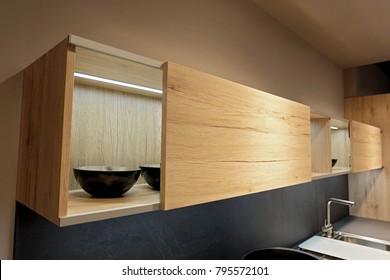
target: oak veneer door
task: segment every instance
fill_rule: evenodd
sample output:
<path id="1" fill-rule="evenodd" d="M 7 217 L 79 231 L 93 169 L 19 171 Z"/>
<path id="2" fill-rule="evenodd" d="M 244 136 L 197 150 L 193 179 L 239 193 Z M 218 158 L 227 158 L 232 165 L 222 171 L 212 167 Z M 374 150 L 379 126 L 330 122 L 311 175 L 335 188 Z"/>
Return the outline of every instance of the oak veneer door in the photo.
<path id="1" fill-rule="evenodd" d="M 371 170 L 381 168 L 383 167 L 382 158 L 382 148 L 381 133 L 380 128 L 359 122 L 355 121 L 351 121 L 350 127 L 351 141 L 351 172 L 353 173 Z"/>
<path id="2" fill-rule="evenodd" d="M 307 106 L 226 80 L 169 62 L 164 65 L 164 97 L 163 97 L 161 207 L 166 210 L 239 196 L 306 182 L 311 180 L 310 135 L 310 110 Z"/>

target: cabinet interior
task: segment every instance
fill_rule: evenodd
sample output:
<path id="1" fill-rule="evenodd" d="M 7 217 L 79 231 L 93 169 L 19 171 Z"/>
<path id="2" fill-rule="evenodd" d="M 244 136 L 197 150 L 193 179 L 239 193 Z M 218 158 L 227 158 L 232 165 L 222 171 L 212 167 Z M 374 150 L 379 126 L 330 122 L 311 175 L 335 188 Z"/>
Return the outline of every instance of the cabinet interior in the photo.
<path id="1" fill-rule="evenodd" d="M 125 166 L 131 168 L 139 168 L 139 165 L 146 164 L 160 163 L 161 159 L 162 90 L 162 77 L 163 73 L 161 69 L 83 48 L 77 47 L 75 58 L 75 80 L 73 89 L 70 152 L 69 186 L 67 218 L 74 216 L 71 224 L 78 220 L 77 215 L 121 208 L 125 208 L 140 212 L 158 209 L 159 199 L 159 193 L 146 184 L 141 175 L 133 188 L 120 198 L 95 199 L 83 191 L 75 179 L 72 168 L 82 166 Z M 64 216 L 61 223 L 68 223 Z M 113 85 L 111 81 L 120 82 Z M 87 78 L 79 77 L 87 74 Z"/>
<path id="2" fill-rule="evenodd" d="M 348 120 L 332 118 L 322 114 L 311 112 L 311 141 L 312 175 L 312 179 L 319 179 L 335 175 L 346 174 L 350 172 L 350 151 L 349 122 Z M 332 159 L 338 159 L 334 167 L 332 167 Z"/>
<path id="3" fill-rule="evenodd" d="M 131 168 L 138 168 L 140 164 L 160 163 L 161 155 L 161 114 L 162 108 L 160 99 L 114 90 L 87 85 L 75 84 L 73 95 L 72 125 L 71 136 L 71 168 L 88 165 L 97 166 L 125 166 Z M 78 184 L 70 171 L 70 189 L 79 189 Z M 138 182 L 143 182 L 141 176 Z"/>

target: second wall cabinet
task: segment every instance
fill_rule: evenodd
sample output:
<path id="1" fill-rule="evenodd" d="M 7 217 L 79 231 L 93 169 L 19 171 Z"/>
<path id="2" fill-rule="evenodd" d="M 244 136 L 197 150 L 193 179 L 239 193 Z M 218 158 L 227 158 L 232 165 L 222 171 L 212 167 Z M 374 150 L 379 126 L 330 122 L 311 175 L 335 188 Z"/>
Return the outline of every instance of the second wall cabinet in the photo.
<path id="1" fill-rule="evenodd" d="M 23 92 L 17 188 L 17 200 L 57 225 L 63 226 L 161 209 L 166 210 L 214 201 L 311 181 L 310 148 L 310 110 L 307 106 L 170 62 L 162 63 L 72 35 L 25 69 Z M 161 192 L 153 191 L 141 178 L 136 186 L 120 198 L 96 199 L 85 193 L 73 178 L 72 168 L 84 165 L 122 165 L 135 168 L 144 163 L 161 163 Z"/>
<path id="2" fill-rule="evenodd" d="M 360 122 L 337 118 L 332 118 L 326 115 L 311 112 L 311 138 L 312 160 L 312 175 L 313 179 L 319 179 L 331 176 L 367 171 L 377 169 L 382 167 L 382 152 L 381 133 L 380 128 L 365 124 Z"/>

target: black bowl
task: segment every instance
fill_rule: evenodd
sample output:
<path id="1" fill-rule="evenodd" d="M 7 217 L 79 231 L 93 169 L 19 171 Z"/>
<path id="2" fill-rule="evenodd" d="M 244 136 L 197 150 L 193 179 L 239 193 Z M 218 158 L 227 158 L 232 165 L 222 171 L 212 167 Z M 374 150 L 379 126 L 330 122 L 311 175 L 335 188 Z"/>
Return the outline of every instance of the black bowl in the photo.
<path id="1" fill-rule="evenodd" d="M 334 167 L 337 162 L 337 159 L 332 159 L 332 167 Z"/>
<path id="2" fill-rule="evenodd" d="M 156 190 L 160 190 L 160 164 L 149 164 L 145 165 L 141 165 L 140 167 L 142 176 L 148 184 Z"/>
<path id="3" fill-rule="evenodd" d="M 81 167 L 73 168 L 73 173 L 77 181 L 85 191 L 95 197 L 106 198 L 118 197 L 130 190 L 139 178 L 140 174 L 140 169 L 131 169 L 126 167 L 108 166 L 83 166 Z"/>

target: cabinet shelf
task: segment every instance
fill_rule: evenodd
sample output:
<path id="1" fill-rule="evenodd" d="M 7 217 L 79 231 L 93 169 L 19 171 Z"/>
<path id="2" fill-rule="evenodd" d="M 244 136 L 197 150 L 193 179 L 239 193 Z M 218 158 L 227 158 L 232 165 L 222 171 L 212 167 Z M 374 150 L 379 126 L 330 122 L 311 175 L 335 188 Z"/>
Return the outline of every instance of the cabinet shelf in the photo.
<path id="1" fill-rule="evenodd" d="M 348 174 L 350 173 L 350 168 L 348 167 L 336 167 L 332 168 L 332 173 L 312 173 L 312 179 L 315 180 L 326 178 L 334 176 L 336 176 Z"/>
<path id="2" fill-rule="evenodd" d="M 137 184 L 121 197 L 113 198 L 94 198 L 84 191 L 82 190 L 71 190 L 68 194 L 68 212 L 66 216 L 60 217 L 60 226 L 65 226 L 111 218 L 159 210 L 160 208 L 160 195 L 159 191 L 153 190 L 148 184 Z"/>

